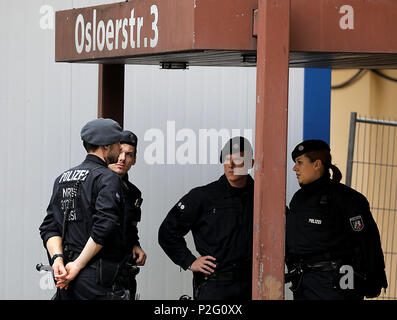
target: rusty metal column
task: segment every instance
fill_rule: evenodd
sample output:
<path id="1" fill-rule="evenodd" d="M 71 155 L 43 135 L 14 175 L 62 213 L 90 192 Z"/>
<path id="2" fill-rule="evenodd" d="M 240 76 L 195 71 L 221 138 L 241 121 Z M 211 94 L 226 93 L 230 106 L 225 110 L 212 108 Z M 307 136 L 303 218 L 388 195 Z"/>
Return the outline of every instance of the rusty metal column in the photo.
<path id="1" fill-rule="evenodd" d="M 287 123 L 289 61 L 290 17 L 290 0 L 258 0 L 257 30 L 257 89 L 256 104 L 255 170 L 254 210 L 253 265 L 253 299 L 284 299 L 284 260 L 286 169 Z"/>
<path id="2" fill-rule="evenodd" d="M 125 68 L 124 64 L 100 64 L 98 72 L 99 81 L 98 86 L 98 118 L 110 118 L 116 120 L 123 128 L 124 106 L 124 90 Z"/>

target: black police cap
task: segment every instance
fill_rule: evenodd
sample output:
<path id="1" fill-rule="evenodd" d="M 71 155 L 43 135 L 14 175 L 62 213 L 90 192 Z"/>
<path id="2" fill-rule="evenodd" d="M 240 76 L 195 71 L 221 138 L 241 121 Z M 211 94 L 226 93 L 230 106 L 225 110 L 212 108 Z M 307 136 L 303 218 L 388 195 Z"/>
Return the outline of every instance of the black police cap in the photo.
<path id="1" fill-rule="evenodd" d="M 252 158 L 253 154 L 253 150 L 251 144 L 247 138 L 240 136 L 236 136 L 238 137 L 231 138 L 225 145 L 222 149 L 221 153 L 220 154 L 220 162 L 222 163 L 224 162 L 224 158 L 228 155 L 241 152 L 244 152 L 244 156 Z"/>
<path id="2" fill-rule="evenodd" d="M 120 141 L 122 133 L 122 129 L 120 125 L 115 120 L 110 119 L 98 118 L 100 119 L 95 119 L 89 122 L 82 128 L 81 133 L 81 139 L 86 142 L 93 145 L 102 146 L 110 145 Z"/>
<path id="3" fill-rule="evenodd" d="M 314 151 L 319 151 L 323 150 L 330 151 L 330 148 L 327 142 L 320 140 L 312 139 L 314 140 L 307 140 L 302 142 L 295 147 L 291 154 L 293 161 L 298 157 L 309 152 Z"/>
<path id="4" fill-rule="evenodd" d="M 120 143 L 123 144 L 128 144 L 134 147 L 137 147 L 138 138 L 137 137 L 133 132 L 126 130 L 125 129 L 122 133 L 122 138 L 121 136 Z"/>

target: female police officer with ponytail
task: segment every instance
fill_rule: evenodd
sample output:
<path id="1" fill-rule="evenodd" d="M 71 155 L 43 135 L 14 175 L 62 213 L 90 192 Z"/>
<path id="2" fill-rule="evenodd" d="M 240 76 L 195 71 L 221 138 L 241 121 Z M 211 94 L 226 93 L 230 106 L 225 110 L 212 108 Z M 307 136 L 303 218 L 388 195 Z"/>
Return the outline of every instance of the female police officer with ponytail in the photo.
<path id="1" fill-rule="evenodd" d="M 363 299 L 363 297 L 375 297 L 379 295 L 382 288 L 387 288 L 387 282 L 384 270 L 384 259 L 380 241 L 379 231 L 370 211 L 367 199 L 360 193 L 340 183 L 342 175 L 338 168 L 332 164 L 329 145 L 321 140 L 306 140 L 295 147 L 292 153 L 292 157 L 295 163 L 294 169 L 301 189 L 296 192 L 291 201 L 286 218 L 286 260 L 288 271 L 286 282 L 292 278 L 292 289 L 295 300 L 333 299 L 331 300 Z"/>

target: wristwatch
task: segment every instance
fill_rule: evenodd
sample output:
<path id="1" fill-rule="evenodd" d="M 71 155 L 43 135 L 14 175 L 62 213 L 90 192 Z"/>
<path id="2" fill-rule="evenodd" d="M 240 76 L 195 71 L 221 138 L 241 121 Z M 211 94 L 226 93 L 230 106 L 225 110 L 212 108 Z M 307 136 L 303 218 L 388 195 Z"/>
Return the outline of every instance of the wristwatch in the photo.
<path id="1" fill-rule="evenodd" d="M 59 257 L 61 257 L 63 260 L 64 255 L 63 257 L 63 254 L 54 254 L 51 259 L 51 264 L 52 266 L 56 258 L 57 259 Z"/>

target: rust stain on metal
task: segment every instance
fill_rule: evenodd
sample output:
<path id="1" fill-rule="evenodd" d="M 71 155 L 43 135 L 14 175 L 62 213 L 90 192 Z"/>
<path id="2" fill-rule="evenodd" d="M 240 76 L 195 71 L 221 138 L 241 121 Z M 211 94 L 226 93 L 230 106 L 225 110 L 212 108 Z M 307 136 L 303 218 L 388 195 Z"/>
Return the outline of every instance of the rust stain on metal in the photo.
<path id="1" fill-rule="evenodd" d="M 282 297 L 283 293 L 282 288 L 283 285 L 276 277 L 272 275 L 267 275 L 264 279 L 261 285 L 261 290 L 262 294 L 266 299 L 271 300 L 278 300 L 284 298 Z"/>

